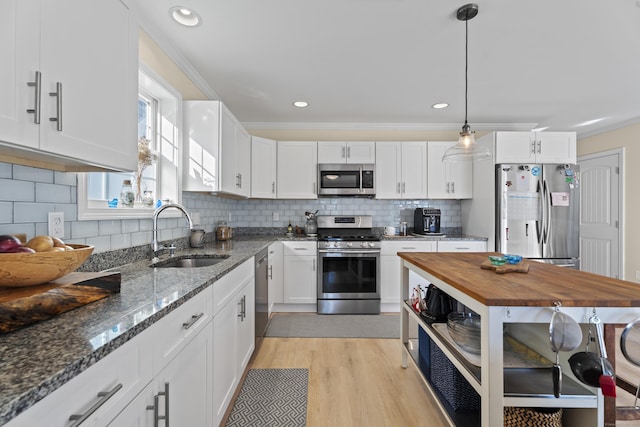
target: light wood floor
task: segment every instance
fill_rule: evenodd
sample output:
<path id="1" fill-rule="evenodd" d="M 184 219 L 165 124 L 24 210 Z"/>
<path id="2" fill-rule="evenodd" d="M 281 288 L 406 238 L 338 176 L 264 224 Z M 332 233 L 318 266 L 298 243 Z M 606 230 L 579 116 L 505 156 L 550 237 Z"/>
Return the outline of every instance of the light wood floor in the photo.
<path id="1" fill-rule="evenodd" d="M 405 426 L 425 425 L 431 427 L 448 426 L 411 362 L 406 370 L 401 367 L 402 344 L 396 339 L 361 339 L 315 338 L 265 338 L 259 350 L 250 364 L 250 368 L 309 368 L 309 384 L 307 410 L 307 427 L 327 426 L 338 427 L 366 426 L 370 427 Z"/>

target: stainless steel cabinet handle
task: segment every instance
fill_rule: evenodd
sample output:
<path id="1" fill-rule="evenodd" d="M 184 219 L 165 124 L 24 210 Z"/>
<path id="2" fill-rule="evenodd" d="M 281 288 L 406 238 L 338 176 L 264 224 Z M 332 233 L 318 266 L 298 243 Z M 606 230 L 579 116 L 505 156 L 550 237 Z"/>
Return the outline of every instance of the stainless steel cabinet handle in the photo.
<path id="1" fill-rule="evenodd" d="M 268 278 L 272 280 L 273 278 L 273 266 L 269 266 L 269 271 Z"/>
<path id="2" fill-rule="evenodd" d="M 453 181 L 451 184 L 451 193 L 455 193 L 455 184 Z"/>
<path id="3" fill-rule="evenodd" d="M 37 71 L 35 73 L 35 81 L 31 82 L 27 82 L 28 87 L 35 87 L 35 95 L 34 108 L 25 110 L 28 113 L 34 113 L 34 124 L 40 124 L 41 108 L 41 72 Z"/>
<path id="4" fill-rule="evenodd" d="M 272 194 L 275 194 L 275 182 L 272 182 Z"/>
<path id="5" fill-rule="evenodd" d="M 446 192 L 449 193 L 450 193 L 450 184 L 448 181 L 446 184 Z"/>
<path id="6" fill-rule="evenodd" d="M 74 427 L 78 426 L 94 413 L 97 410 L 112 397 L 123 387 L 121 383 L 118 383 L 112 390 L 108 392 L 99 392 L 97 395 L 100 399 L 89 408 L 85 413 L 81 414 L 74 414 L 69 417 L 69 421 L 74 421 L 70 427 Z"/>
<path id="7" fill-rule="evenodd" d="M 56 117 L 48 118 L 52 122 L 57 122 L 56 127 L 56 131 L 62 131 L 62 86 L 61 82 L 56 82 L 56 92 L 50 92 L 49 95 L 57 98 L 56 103 Z"/>
<path id="8" fill-rule="evenodd" d="M 183 328 L 186 330 L 192 327 L 198 320 L 204 316 L 204 315 L 203 311 L 202 313 L 196 315 L 192 315 L 191 319 L 187 322 L 183 323 Z"/>
<path id="9" fill-rule="evenodd" d="M 239 307 L 239 312 L 237 316 L 238 317 L 242 320 L 241 321 L 243 320 L 243 300 L 242 297 L 238 303 L 237 303 Z"/>
<path id="10" fill-rule="evenodd" d="M 315 271 L 316 269 L 316 262 L 315 258 L 311 261 L 313 261 L 313 265 L 312 270 Z"/>
<path id="11" fill-rule="evenodd" d="M 531 153 L 535 154 L 536 148 L 536 142 L 534 139 L 531 143 Z"/>
<path id="12" fill-rule="evenodd" d="M 242 299 L 243 305 L 243 311 L 242 309 L 243 315 L 243 321 L 246 317 L 246 295 L 244 295 Z"/>
<path id="13" fill-rule="evenodd" d="M 346 157 L 345 152 L 345 147 L 342 147 L 341 151 L 342 155 L 341 153 L 342 158 L 345 158 Z"/>
<path id="14" fill-rule="evenodd" d="M 541 154 L 541 141 L 537 141 L 538 150 L 537 151 L 538 154 Z"/>
<path id="15" fill-rule="evenodd" d="M 347 158 L 350 158 L 350 147 L 347 147 Z"/>
<path id="16" fill-rule="evenodd" d="M 401 185 L 399 181 L 397 184 L 397 188 L 396 192 L 399 193 L 400 193 L 400 185 Z"/>
<path id="17" fill-rule="evenodd" d="M 402 193 L 405 193 L 406 191 L 406 182 L 402 182 Z"/>
<path id="18" fill-rule="evenodd" d="M 159 421 L 159 420 L 163 420 L 165 421 L 164 425 L 165 427 L 169 427 L 169 383 L 165 381 L 165 387 L 163 392 L 159 392 L 157 397 L 162 396 L 164 396 L 165 400 L 165 414 L 163 415 L 162 416 L 158 414 L 159 415 L 155 418 Z M 157 403 L 156 406 L 158 406 Z"/>

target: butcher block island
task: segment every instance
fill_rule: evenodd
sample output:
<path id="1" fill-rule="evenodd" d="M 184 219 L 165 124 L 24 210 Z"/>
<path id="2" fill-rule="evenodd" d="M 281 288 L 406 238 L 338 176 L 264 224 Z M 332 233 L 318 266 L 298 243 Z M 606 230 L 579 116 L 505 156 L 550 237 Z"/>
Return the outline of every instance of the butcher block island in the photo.
<path id="1" fill-rule="evenodd" d="M 601 389 L 590 387 L 577 380 L 570 368 L 568 358 L 574 353 L 585 350 L 590 318 L 595 312 L 604 324 L 626 324 L 640 317 L 640 284 L 629 282 L 547 264 L 529 261 L 529 272 L 512 272 L 501 274 L 480 267 L 489 255 L 500 255 L 495 253 L 414 253 L 402 252 L 397 254 L 402 260 L 401 287 L 403 368 L 411 358 L 421 369 L 428 388 L 444 413 L 448 415 L 451 425 L 462 426 L 470 425 L 488 427 L 503 426 L 505 414 L 517 411 L 533 411 L 539 414 L 561 412 L 563 427 L 605 426 L 605 403 L 610 406 L 613 399 L 603 397 Z M 471 310 L 480 316 L 480 354 L 471 354 L 455 344 L 441 324 L 425 322 L 410 304 L 410 272 L 417 274 L 426 284 L 431 283 L 458 302 L 458 310 Z M 554 397 L 552 365 L 556 357 L 550 346 L 549 326 L 555 307 L 578 322 L 582 328 L 583 341 L 574 351 L 559 352 L 562 375 L 561 397 Z M 428 365 L 442 360 L 422 360 L 422 334 L 428 337 L 431 357 L 441 357 L 453 372 L 451 383 L 465 391 L 461 393 L 442 391 Z M 451 401 L 451 397 L 466 399 L 469 392 L 480 396 L 479 410 L 459 409 Z M 522 344 L 528 354 L 538 354 L 543 366 L 529 364 L 521 355 L 512 354 L 511 338 Z"/>

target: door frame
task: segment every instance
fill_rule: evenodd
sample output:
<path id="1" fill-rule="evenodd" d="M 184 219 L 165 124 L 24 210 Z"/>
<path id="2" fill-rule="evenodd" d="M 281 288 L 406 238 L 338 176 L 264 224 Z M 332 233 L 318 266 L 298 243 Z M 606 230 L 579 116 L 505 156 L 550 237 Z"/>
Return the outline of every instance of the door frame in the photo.
<path id="1" fill-rule="evenodd" d="M 577 164 L 580 165 L 580 162 L 607 156 L 617 155 L 619 159 L 618 167 L 619 171 L 617 177 L 619 193 L 618 202 L 619 221 L 618 232 L 618 247 L 619 253 L 623 255 L 618 257 L 619 278 L 625 281 L 625 260 L 626 254 L 624 250 L 625 248 L 624 232 L 625 224 L 625 209 L 624 211 L 625 202 L 624 177 L 625 151 L 624 147 L 616 149 L 607 150 L 579 156 L 577 158 Z"/>

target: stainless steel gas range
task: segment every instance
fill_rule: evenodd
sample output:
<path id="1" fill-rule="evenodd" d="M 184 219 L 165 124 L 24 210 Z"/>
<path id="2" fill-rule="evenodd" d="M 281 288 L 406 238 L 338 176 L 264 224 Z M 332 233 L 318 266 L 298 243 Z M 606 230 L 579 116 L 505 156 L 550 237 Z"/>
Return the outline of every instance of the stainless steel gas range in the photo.
<path id="1" fill-rule="evenodd" d="M 317 310 L 319 314 L 380 314 L 380 239 L 372 233 L 372 216 L 318 216 L 318 279 Z"/>

